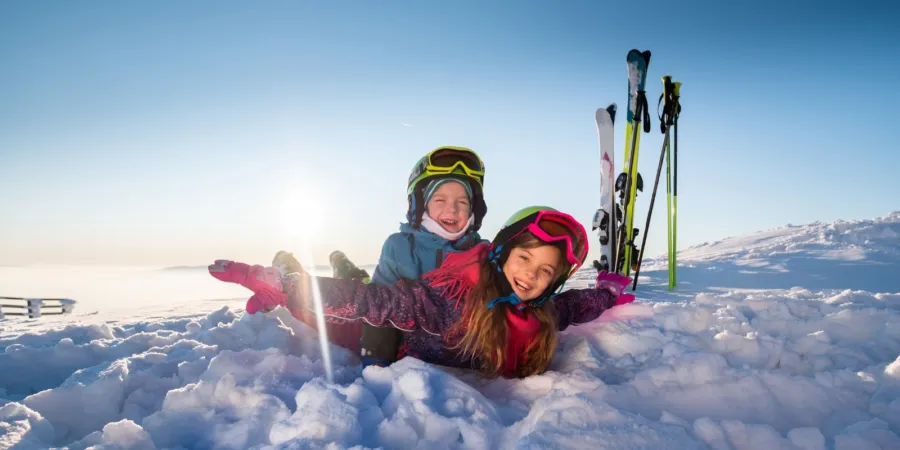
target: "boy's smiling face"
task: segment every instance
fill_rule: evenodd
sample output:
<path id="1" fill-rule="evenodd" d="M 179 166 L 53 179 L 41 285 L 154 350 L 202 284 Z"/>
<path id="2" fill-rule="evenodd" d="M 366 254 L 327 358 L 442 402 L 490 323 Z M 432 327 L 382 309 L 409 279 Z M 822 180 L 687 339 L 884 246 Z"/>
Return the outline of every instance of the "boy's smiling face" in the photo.
<path id="1" fill-rule="evenodd" d="M 438 187 L 433 194 L 426 205 L 426 213 L 439 224 L 445 230 L 450 233 L 456 233 L 462 230 L 466 225 L 471 214 L 471 203 L 465 187 L 461 184 L 457 182 L 446 182 Z"/>

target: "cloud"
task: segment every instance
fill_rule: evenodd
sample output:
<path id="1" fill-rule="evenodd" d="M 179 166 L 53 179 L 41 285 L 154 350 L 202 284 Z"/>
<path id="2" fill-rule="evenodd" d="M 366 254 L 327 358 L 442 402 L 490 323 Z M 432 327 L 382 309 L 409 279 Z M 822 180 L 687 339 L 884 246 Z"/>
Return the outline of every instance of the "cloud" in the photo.
<path id="1" fill-rule="evenodd" d="M 401 121 L 401 125 L 405 127 L 411 127 L 409 128 L 413 127 L 413 125 L 408 123 L 402 122 Z"/>

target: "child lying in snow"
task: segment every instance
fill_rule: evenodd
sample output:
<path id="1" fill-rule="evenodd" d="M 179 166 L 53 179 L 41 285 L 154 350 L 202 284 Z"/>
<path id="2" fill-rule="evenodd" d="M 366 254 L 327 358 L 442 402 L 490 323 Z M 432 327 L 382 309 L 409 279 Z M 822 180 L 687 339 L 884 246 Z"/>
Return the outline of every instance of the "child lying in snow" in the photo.
<path id="1" fill-rule="evenodd" d="M 240 284 L 255 293 L 247 302 L 245 309 L 250 315 L 260 311 L 266 312 L 274 307 L 272 296 L 283 296 L 288 291 L 293 279 L 289 276 L 304 270 L 293 254 L 285 251 L 278 251 L 273 259 L 272 266 L 251 265 L 224 260 L 218 260 L 208 267 L 210 274 L 220 280 Z M 361 331 L 359 321 L 332 320 L 325 324 L 327 334 L 333 343 L 353 351 L 358 351 Z M 335 270 L 334 277 L 369 283 L 369 274 L 351 264 L 341 252 L 332 252 L 331 263 Z M 317 323 L 313 310 L 296 310 L 291 313 L 312 328 L 317 329 Z M 351 267 L 335 265 L 342 258 Z"/>
<path id="2" fill-rule="evenodd" d="M 464 147 L 442 146 L 421 157 L 413 167 L 407 182 L 408 209 L 405 223 L 401 224 L 399 232 L 391 234 L 384 242 L 377 265 L 371 279 L 374 284 L 392 285 L 401 279 L 419 279 L 425 274 L 439 267 L 447 256 L 468 250 L 480 243 L 488 243 L 477 234 L 487 210 L 483 193 L 485 166 L 476 151 Z M 363 321 L 360 325 L 361 338 L 360 349 L 363 365 L 388 365 L 397 360 L 402 340 L 401 331 L 391 327 L 377 327 Z"/>
<path id="3" fill-rule="evenodd" d="M 466 252 L 449 256 L 440 268 L 425 275 L 422 280 L 400 280 L 393 287 L 327 278 L 317 278 L 326 319 L 363 320 L 376 326 L 390 326 L 403 330 L 402 356 L 413 356 L 426 362 L 455 367 L 476 368 L 488 377 L 524 377 L 545 371 L 555 353 L 559 332 L 569 326 L 593 321 L 609 308 L 634 301 L 634 295 L 622 293 L 631 280 L 624 276 L 602 272 L 598 275 L 596 288 L 567 290 L 558 294 L 564 283 L 583 263 L 588 251 L 587 235 L 583 227 L 570 216 L 547 207 L 530 207 L 517 212 L 501 229 L 491 244 L 481 244 Z M 291 275 L 284 294 L 273 288 L 262 287 L 251 299 L 266 307 L 285 306 L 298 318 L 312 308 L 311 278 L 303 271 Z M 209 271 L 220 280 L 245 283 L 228 273 L 241 272 L 239 263 L 227 262 L 222 272 Z"/>

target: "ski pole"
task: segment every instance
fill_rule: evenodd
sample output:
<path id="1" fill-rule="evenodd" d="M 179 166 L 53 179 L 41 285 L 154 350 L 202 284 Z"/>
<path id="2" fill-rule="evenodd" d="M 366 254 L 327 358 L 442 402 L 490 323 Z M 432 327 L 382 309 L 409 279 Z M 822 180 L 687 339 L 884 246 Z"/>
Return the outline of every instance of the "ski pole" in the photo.
<path id="1" fill-rule="evenodd" d="M 672 225 L 672 236 L 670 264 L 670 290 L 676 286 L 677 256 L 677 178 L 678 156 L 678 120 L 681 111 L 680 98 L 680 92 L 681 82 L 675 82 L 673 90 L 674 92 L 674 102 L 673 113 L 674 119 L 673 124 L 674 142 L 673 193 L 671 217 Z"/>
<path id="2" fill-rule="evenodd" d="M 633 290 L 636 290 L 639 275 L 648 234 L 651 217 L 656 195 L 664 158 L 668 147 L 669 136 L 669 132 L 667 128 L 664 136 L 664 140 L 661 151 L 657 170 L 651 197 L 650 204 L 645 225 L 644 232 L 638 258 L 637 266 L 635 269 L 635 274 L 633 282 Z"/>
<path id="3" fill-rule="evenodd" d="M 666 75 L 662 78 L 664 89 L 661 100 L 663 104 L 662 116 L 660 117 L 661 129 L 664 133 L 664 137 L 653 188 L 641 246 L 639 250 L 637 265 L 633 282 L 633 290 L 636 290 L 637 285 L 644 252 L 649 231 L 649 227 L 651 219 L 663 163 L 669 146 L 670 127 L 674 122 L 672 112 L 675 105 L 674 89 L 674 85 L 671 80 L 671 76 Z"/>

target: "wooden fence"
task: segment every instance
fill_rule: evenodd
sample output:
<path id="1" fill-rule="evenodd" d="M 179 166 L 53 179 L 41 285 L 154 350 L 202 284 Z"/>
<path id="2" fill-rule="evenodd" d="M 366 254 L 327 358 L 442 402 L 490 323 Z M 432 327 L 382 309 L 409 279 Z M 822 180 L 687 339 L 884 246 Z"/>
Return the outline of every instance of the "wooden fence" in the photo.
<path id="1" fill-rule="evenodd" d="M 0 321 L 7 316 L 26 316 L 30 318 L 37 318 L 47 315 L 55 315 L 70 314 L 73 310 L 76 301 L 71 299 L 49 298 L 33 298 L 11 297 L 0 296 Z"/>

